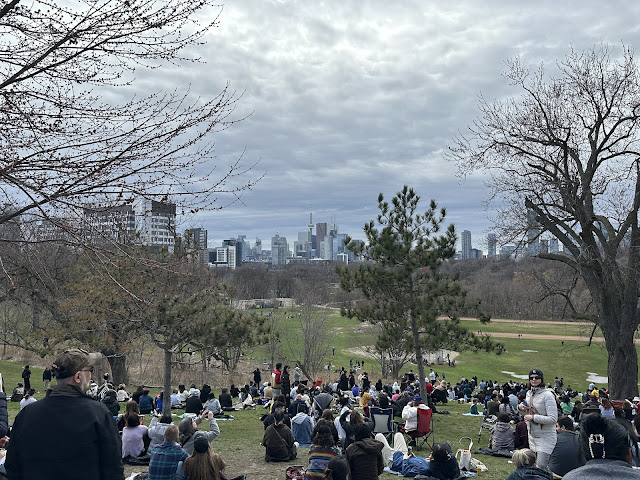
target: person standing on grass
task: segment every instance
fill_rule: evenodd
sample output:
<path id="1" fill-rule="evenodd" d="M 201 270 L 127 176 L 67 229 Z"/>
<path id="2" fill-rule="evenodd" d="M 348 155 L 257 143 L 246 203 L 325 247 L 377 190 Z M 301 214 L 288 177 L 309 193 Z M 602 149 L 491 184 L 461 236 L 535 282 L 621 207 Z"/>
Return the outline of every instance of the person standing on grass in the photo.
<path id="1" fill-rule="evenodd" d="M 526 395 L 526 407 L 523 403 L 518 407 L 525 412 L 524 419 L 527 425 L 529 448 L 536 453 L 536 465 L 542 469 L 547 469 L 549 460 L 557 441 L 556 423 L 558 418 L 558 409 L 555 394 L 545 387 L 543 373 L 540 369 L 532 369 L 529 374 L 530 385 Z"/>
<path id="2" fill-rule="evenodd" d="M 85 392 L 89 389 L 93 368 L 90 364 L 88 353 L 78 349 L 71 349 L 58 356 L 53 365 L 53 372 L 58 382 L 51 389 L 50 395 L 19 412 L 15 419 L 7 452 L 5 466 L 8 477 L 13 480 L 31 479 L 100 480 L 124 480 L 124 471 L 121 456 L 121 440 L 112 415 L 104 405 L 88 397 Z"/>
<path id="3" fill-rule="evenodd" d="M 30 382 L 31 371 L 30 370 L 29 365 L 25 365 L 24 369 L 22 373 L 22 377 L 24 381 L 25 392 L 31 389 Z"/>
<path id="4" fill-rule="evenodd" d="M 47 366 L 43 372 L 44 391 L 48 390 L 49 388 L 50 381 L 52 380 L 52 375 L 51 368 Z"/>
<path id="5" fill-rule="evenodd" d="M 282 373 L 281 369 L 283 363 L 277 362 L 275 368 L 272 373 L 272 380 L 271 384 L 272 388 L 272 396 L 275 397 L 281 395 L 282 383 Z"/>

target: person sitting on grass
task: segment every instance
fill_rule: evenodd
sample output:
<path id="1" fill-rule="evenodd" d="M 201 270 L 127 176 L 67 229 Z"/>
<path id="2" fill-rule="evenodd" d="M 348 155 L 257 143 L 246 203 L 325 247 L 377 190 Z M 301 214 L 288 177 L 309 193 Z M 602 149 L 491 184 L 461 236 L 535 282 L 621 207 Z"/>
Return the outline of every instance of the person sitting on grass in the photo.
<path id="1" fill-rule="evenodd" d="M 225 468 L 225 463 L 220 455 L 212 451 L 208 441 L 202 436 L 198 436 L 195 440 L 193 453 L 178 465 L 176 473 L 176 480 L 228 480 L 223 471 Z M 244 480 L 246 476 L 242 475 L 231 480 Z"/>
<path id="2" fill-rule="evenodd" d="M 312 438 L 316 438 L 315 437 L 320 426 L 327 425 L 330 429 L 336 445 L 338 445 L 339 441 L 339 435 L 335 425 L 335 420 L 332 409 L 325 409 L 322 413 L 321 417 L 317 421 L 314 426 L 312 434 Z"/>
<path id="3" fill-rule="evenodd" d="M 164 433 L 164 441 L 151 450 L 148 476 L 148 480 L 175 480 L 177 468 L 179 463 L 189 457 L 189 454 L 177 443 L 179 438 L 179 431 L 177 426 L 171 424 L 166 429 Z"/>
<path id="4" fill-rule="evenodd" d="M 264 433 L 262 443 L 265 448 L 265 462 L 284 462 L 292 460 L 296 458 L 298 444 L 294 440 L 291 430 L 283 423 L 284 413 L 280 411 L 277 411 L 273 414 L 275 423 L 269 426 Z"/>
<path id="5" fill-rule="evenodd" d="M 375 480 L 383 471 L 384 467 L 384 463 L 382 454 L 383 444 L 375 439 L 371 438 L 371 432 L 368 426 L 362 422 L 353 426 L 355 442 L 347 447 L 345 454 L 349 464 L 352 476 L 352 480 Z"/>
<path id="6" fill-rule="evenodd" d="M 116 422 L 118 430 L 121 432 L 126 424 L 126 418 L 129 414 L 133 413 L 140 414 L 139 408 L 137 403 L 133 400 L 128 401 L 125 406 L 125 410 L 124 414 L 119 415 Z"/>
<path id="7" fill-rule="evenodd" d="M 130 398 L 130 394 L 127 392 L 125 384 L 119 384 L 117 391 L 117 398 L 118 402 L 127 402 Z"/>
<path id="8" fill-rule="evenodd" d="M 515 443 L 515 430 L 511 427 L 510 420 L 510 416 L 506 413 L 499 413 L 496 423 L 491 428 L 491 437 L 489 445 L 491 449 L 513 451 Z"/>
<path id="9" fill-rule="evenodd" d="M 222 414 L 222 408 L 219 401 L 215 398 L 215 394 L 213 392 L 209 392 L 206 402 L 204 405 L 204 409 L 211 411 L 215 415 Z"/>
<path id="10" fill-rule="evenodd" d="M 180 439 L 180 444 L 188 454 L 192 454 L 194 442 L 196 437 L 202 435 L 210 442 L 217 437 L 220 433 L 219 427 L 213 415 L 213 413 L 205 410 L 198 416 L 194 418 L 188 417 L 182 419 L 179 425 Z M 205 416 L 209 421 L 209 431 L 199 431 L 198 426 L 202 421 Z"/>
<path id="11" fill-rule="evenodd" d="M 142 393 L 139 397 L 138 403 L 141 414 L 147 414 L 151 413 L 154 409 L 154 402 L 153 397 L 151 397 L 149 389 L 144 388 Z"/>
<path id="12" fill-rule="evenodd" d="M 203 408 L 200 398 L 200 393 L 198 389 L 192 388 L 187 399 L 185 403 L 185 413 L 189 413 L 200 414 Z"/>
<path id="13" fill-rule="evenodd" d="M 283 413 L 283 420 L 284 424 L 291 428 L 291 420 L 289 416 L 286 412 L 284 403 L 279 401 L 275 401 L 273 405 L 272 413 L 267 414 L 262 417 L 263 424 L 265 430 L 271 425 L 275 423 L 274 414 L 277 410 Z"/>
<path id="14" fill-rule="evenodd" d="M 340 450 L 336 447 L 333 435 L 329 426 L 325 424 L 321 424 L 318 428 L 313 438 L 313 443 L 309 450 L 309 465 L 305 473 L 305 480 L 319 479 L 323 478 L 325 472 L 331 459 L 340 454 Z"/>
<path id="15" fill-rule="evenodd" d="M 104 398 L 102 402 L 109 410 L 113 416 L 117 416 L 120 409 L 120 405 L 117 399 L 117 392 L 111 389 L 107 391 Z"/>
<path id="16" fill-rule="evenodd" d="M 478 405 L 478 398 L 473 398 L 471 407 L 470 408 L 470 414 L 474 415 L 478 415 L 479 414 Z"/>
<path id="17" fill-rule="evenodd" d="M 172 418 L 170 414 L 163 414 L 158 420 L 158 416 L 154 416 L 151 421 L 148 428 L 148 435 L 150 439 L 150 443 L 147 451 L 151 451 L 155 446 L 160 444 L 164 442 L 164 434 L 166 430 L 172 423 Z"/>
<path id="18" fill-rule="evenodd" d="M 21 410 L 32 403 L 36 402 L 35 395 L 35 389 L 29 389 L 24 396 L 22 400 L 20 400 L 20 410 Z"/>
<path id="19" fill-rule="evenodd" d="M 180 397 L 177 389 L 173 389 L 170 399 L 171 399 L 171 409 L 180 409 L 184 408 L 180 401 Z"/>
<path id="20" fill-rule="evenodd" d="M 126 423 L 122 433 L 122 457 L 124 463 L 130 463 L 138 465 L 143 464 L 148 464 L 149 457 L 144 457 L 145 449 L 144 440 L 144 436 L 147 435 L 148 429 L 146 426 L 140 424 L 140 419 L 138 413 L 132 413 L 126 416 Z"/>
<path id="21" fill-rule="evenodd" d="M 504 479 L 507 480 L 552 480 L 552 475 L 548 470 L 544 470 L 536 466 L 536 453 L 528 448 L 518 450 L 515 450 L 512 456 L 512 462 L 517 469 Z"/>
<path id="22" fill-rule="evenodd" d="M 234 411 L 233 404 L 233 400 L 231 396 L 227 387 L 223 387 L 219 396 L 219 401 L 221 405 L 223 411 Z"/>
<path id="23" fill-rule="evenodd" d="M 570 480 L 599 478 L 606 478 L 635 479 L 640 478 L 640 470 L 631 468 L 632 458 L 629 433 L 626 428 L 615 420 L 609 419 L 597 414 L 589 414 L 584 417 L 580 424 L 580 433 L 579 438 L 581 451 L 584 453 L 586 461 L 585 465 L 568 472 L 562 479 Z"/>
<path id="24" fill-rule="evenodd" d="M 313 425 L 313 420 L 311 416 L 307 414 L 308 410 L 306 404 L 299 404 L 297 413 L 291 420 L 292 432 L 295 440 L 300 444 L 307 445 L 311 444 Z"/>
<path id="25" fill-rule="evenodd" d="M 459 465 L 453 452 L 449 444 L 447 443 L 434 443 L 431 454 L 429 458 L 429 462 L 430 476 L 442 480 L 450 480 L 457 479 L 460 475 Z"/>
<path id="26" fill-rule="evenodd" d="M 329 461 L 328 465 L 323 477 L 322 476 L 323 480 L 351 480 L 351 474 L 349 464 L 344 456 L 340 455 L 333 458 Z"/>

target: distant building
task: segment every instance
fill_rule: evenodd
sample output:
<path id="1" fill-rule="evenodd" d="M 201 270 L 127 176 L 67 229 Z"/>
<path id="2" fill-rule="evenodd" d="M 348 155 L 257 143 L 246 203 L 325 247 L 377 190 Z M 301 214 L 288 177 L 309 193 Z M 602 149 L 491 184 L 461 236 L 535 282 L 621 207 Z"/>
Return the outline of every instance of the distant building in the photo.
<path id="1" fill-rule="evenodd" d="M 208 233 L 206 229 L 202 228 L 191 228 L 193 229 L 188 229 L 183 233 L 182 248 L 185 253 L 196 256 L 200 264 L 206 264 L 209 262 L 208 239 Z"/>
<path id="2" fill-rule="evenodd" d="M 277 266 L 282 266 L 286 265 L 288 253 L 288 245 L 286 237 L 281 237 L 277 234 L 271 239 L 271 245 L 272 265 Z"/>
<path id="3" fill-rule="evenodd" d="M 242 247 L 242 252 L 241 261 L 246 261 L 251 254 L 251 247 L 249 241 L 246 240 L 246 235 L 238 235 L 237 238 L 238 242 L 241 243 Z"/>
<path id="4" fill-rule="evenodd" d="M 137 240 L 136 231 L 136 214 L 133 205 L 110 206 L 88 205 L 83 208 L 84 223 L 83 228 L 84 237 L 87 241 L 94 244 L 121 243 L 130 243 Z"/>
<path id="5" fill-rule="evenodd" d="M 545 254 L 549 253 L 549 239 L 540 239 L 540 251 L 539 253 Z"/>
<path id="6" fill-rule="evenodd" d="M 463 230 L 461 237 L 461 244 L 462 248 L 461 249 L 462 259 L 464 260 L 472 258 L 471 255 L 472 246 L 471 239 L 471 232 L 468 230 Z"/>
<path id="7" fill-rule="evenodd" d="M 235 245 L 228 245 L 226 246 L 218 247 L 209 252 L 209 262 L 212 267 L 221 268 L 235 269 L 237 265 L 237 251 Z"/>
<path id="8" fill-rule="evenodd" d="M 542 231 L 534 210 L 528 208 L 527 215 L 527 246 L 526 251 L 527 255 L 538 255 L 540 252 L 540 236 Z"/>
<path id="9" fill-rule="evenodd" d="M 143 245 L 165 248 L 172 254 L 174 250 L 176 231 L 175 232 L 176 204 L 172 203 L 168 203 L 145 199 L 134 204 L 136 219 L 137 241 Z"/>
<path id="10" fill-rule="evenodd" d="M 222 247 L 227 247 L 227 248 L 235 250 L 235 253 L 233 254 L 235 262 L 235 266 L 241 266 L 242 264 L 243 251 L 244 243 L 239 241 L 235 237 L 227 240 L 223 240 Z"/>
<path id="11" fill-rule="evenodd" d="M 316 257 L 325 258 L 322 254 L 322 245 L 327 235 L 327 223 L 316 223 L 316 233 L 315 237 L 316 237 L 315 245 L 316 253 Z"/>

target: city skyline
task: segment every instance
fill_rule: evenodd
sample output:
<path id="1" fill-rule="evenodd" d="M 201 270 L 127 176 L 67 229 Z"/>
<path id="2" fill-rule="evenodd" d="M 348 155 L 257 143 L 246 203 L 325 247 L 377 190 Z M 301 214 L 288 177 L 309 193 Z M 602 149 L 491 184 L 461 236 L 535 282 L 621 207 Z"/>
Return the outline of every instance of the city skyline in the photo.
<path id="1" fill-rule="evenodd" d="M 168 90 L 190 84 L 191 95 L 212 98 L 229 82 L 230 89 L 243 94 L 232 117 L 241 121 L 213 135 L 217 156 L 215 163 L 220 172 L 239 157 L 245 167 L 257 163 L 249 177 L 265 176 L 240 198 L 220 196 L 220 211 L 202 212 L 180 219 L 181 228 L 206 227 L 212 246 L 243 233 L 253 243 L 258 236 L 266 248 L 275 232 L 293 240 L 305 227 L 309 212 L 327 224 L 335 217 L 341 231 L 363 239 L 362 226 L 377 216 L 377 196 L 382 192 L 388 200 L 406 184 L 423 198 L 425 208 L 432 197 L 449 212 L 445 224 L 454 223 L 459 237 L 464 229 L 473 232 L 475 247 L 491 231 L 496 209 L 483 205 L 490 192 L 485 188 L 481 174 L 462 179 L 443 157 L 454 136 L 475 121 L 480 96 L 491 101 L 519 94 L 503 76 L 506 61 L 518 57 L 534 70 L 542 63 L 552 75 L 557 63 L 573 50 L 579 53 L 604 41 L 613 45 L 619 54 L 621 43 L 631 47 L 640 44 L 640 32 L 631 19 L 639 17 L 640 6 L 632 2 L 610 2 L 605 8 L 597 2 L 455 2 L 409 1 L 392 4 L 376 1 L 327 4 L 290 1 L 272 2 L 249 0 L 224 5 L 217 27 L 207 34 L 208 43 L 189 52 L 202 58 L 206 64 L 188 63 L 158 71 L 135 73 L 142 86 Z"/>

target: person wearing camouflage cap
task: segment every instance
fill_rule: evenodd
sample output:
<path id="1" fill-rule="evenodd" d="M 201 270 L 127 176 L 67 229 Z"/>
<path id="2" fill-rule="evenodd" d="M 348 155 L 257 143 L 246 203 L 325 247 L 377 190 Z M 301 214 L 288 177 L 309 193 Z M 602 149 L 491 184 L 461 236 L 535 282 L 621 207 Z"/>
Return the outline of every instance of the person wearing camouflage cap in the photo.
<path id="1" fill-rule="evenodd" d="M 52 371 L 56 379 L 56 385 L 52 386 L 49 395 L 20 412 L 15 419 L 7 452 L 5 466 L 9 479 L 20 479 L 63 478 L 67 480 L 95 479 L 100 480 L 124 480 L 124 471 L 121 456 L 121 440 L 113 417 L 105 405 L 85 395 L 90 385 L 93 368 L 87 352 L 77 349 L 70 349 L 60 354 L 52 365 Z"/>

